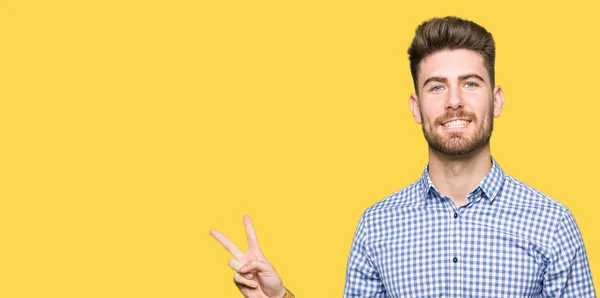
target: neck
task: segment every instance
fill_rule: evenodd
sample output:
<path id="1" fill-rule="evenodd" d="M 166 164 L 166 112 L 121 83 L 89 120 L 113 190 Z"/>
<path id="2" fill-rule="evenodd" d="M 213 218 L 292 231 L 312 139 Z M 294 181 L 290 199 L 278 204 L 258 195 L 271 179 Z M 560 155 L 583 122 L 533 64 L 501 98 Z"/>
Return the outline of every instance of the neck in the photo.
<path id="1" fill-rule="evenodd" d="M 466 204 L 468 195 L 481 181 L 490 170 L 492 166 L 489 143 L 482 148 L 468 154 L 459 156 L 453 156 L 447 155 L 429 148 L 429 163 L 428 170 L 430 178 L 432 182 L 441 195 L 451 198 L 457 207 L 459 207 Z"/>

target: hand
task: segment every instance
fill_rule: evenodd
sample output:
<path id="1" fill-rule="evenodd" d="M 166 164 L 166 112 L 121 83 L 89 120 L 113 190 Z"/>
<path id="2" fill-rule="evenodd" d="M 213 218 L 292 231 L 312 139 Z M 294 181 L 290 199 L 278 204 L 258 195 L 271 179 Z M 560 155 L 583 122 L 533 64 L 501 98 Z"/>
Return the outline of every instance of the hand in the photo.
<path id="1" fill-rule="evenodd" d="M 242 294 L 247 298 L 280 298 L 284 296 L 285 290 L 281 279 L 278 275 L 273 267 L 263 255 L 260 249 L 256 235 L 250 219 L 247 215 L 243 217 L 248 244 L 248 251 L 244 254 L 231 241 L 218 231 L 213 229 L 209 234 L 222 244 L 234 257 L 229 262 L 229 266 L 237 272 L 234 276 L 234 282 Z"/>

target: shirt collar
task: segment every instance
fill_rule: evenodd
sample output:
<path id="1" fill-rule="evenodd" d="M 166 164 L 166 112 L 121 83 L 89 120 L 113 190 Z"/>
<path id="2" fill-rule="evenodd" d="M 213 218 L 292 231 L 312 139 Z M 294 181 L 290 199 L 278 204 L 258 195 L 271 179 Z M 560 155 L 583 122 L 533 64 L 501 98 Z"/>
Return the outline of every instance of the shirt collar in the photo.
<path id="1" fill-rule="evenodd" d="M 487 198 L 491 201 L 495 199 L 501 188 L 505 179 L 505 174 L 493 157 L 491 157 L 492 163 L 492 167 L 476 188 L 475 191 L 479 188 L 481 189 Z M 427 164 L 419 181 L 422 187 L 424 197 L 428 199 L 428 194 L 431 189 L 437 192 L 429 176 L 428 170 L 428 166 Z"/>

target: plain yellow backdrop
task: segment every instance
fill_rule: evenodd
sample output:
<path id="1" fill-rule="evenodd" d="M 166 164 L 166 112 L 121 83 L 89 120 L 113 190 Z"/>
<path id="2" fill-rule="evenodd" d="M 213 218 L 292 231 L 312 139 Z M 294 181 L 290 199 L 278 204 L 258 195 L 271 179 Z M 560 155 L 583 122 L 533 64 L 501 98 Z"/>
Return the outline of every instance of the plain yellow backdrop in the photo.
<path id="1" fill-rule="evenodd" d="M 474 20 L 492 32 L 497 43 L 496 82 L 504 88 L 506 101 L 504 111 L 495 124 L 491 152 L 506 172 L 557 199 L 573 211 L 583 236 L 597 287 L 600 281 L 600 240 L 594 230 L 600 223 L 597 199 L 599 85 L 598 1 L 527 2 L 381 1 L 1 1 L 0 8 L 0 297 L 240 297 L 227 264 L 230 256 L 207 232 L 214 227 L 245 249 L 242 215 L 251 214 L 263 249 L 297 297 L 341 297 L 347 256 L 358 217 L 367 207 L 418 179 L 427 161 L 426 144 L 409 111 L 408 98 L 413 91 L 406 51 L 418 23 L 435 16 L 454 15 Z"/>

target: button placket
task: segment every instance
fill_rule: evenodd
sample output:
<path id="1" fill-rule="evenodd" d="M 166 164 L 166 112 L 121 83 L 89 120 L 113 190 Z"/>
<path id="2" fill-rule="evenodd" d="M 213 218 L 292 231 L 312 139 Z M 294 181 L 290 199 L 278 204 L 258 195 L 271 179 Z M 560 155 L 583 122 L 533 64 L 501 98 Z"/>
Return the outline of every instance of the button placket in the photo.
<path id="1" fill-rule="evenodd" d="M 459 207 L 461 208 L 454 209 L 454 213 L 451 220 L 453 229 L 453 246 L 450 265 L 455 275 L 454 279 L 457 285 L 459 285 L 457 289 L 458 293 L 458 297 L 462 295 L 462 289 L 461 285 L 463 281 L 462 270 L 462 265 L 458 262 L 461 260 L 462 252 L 463 247 L 462 246 L 464 241 L 463 237 L 465 237 L 462 227 L 463 218 L 461 210 L 463 214 L 469 208 L 466 206 Z"/>

